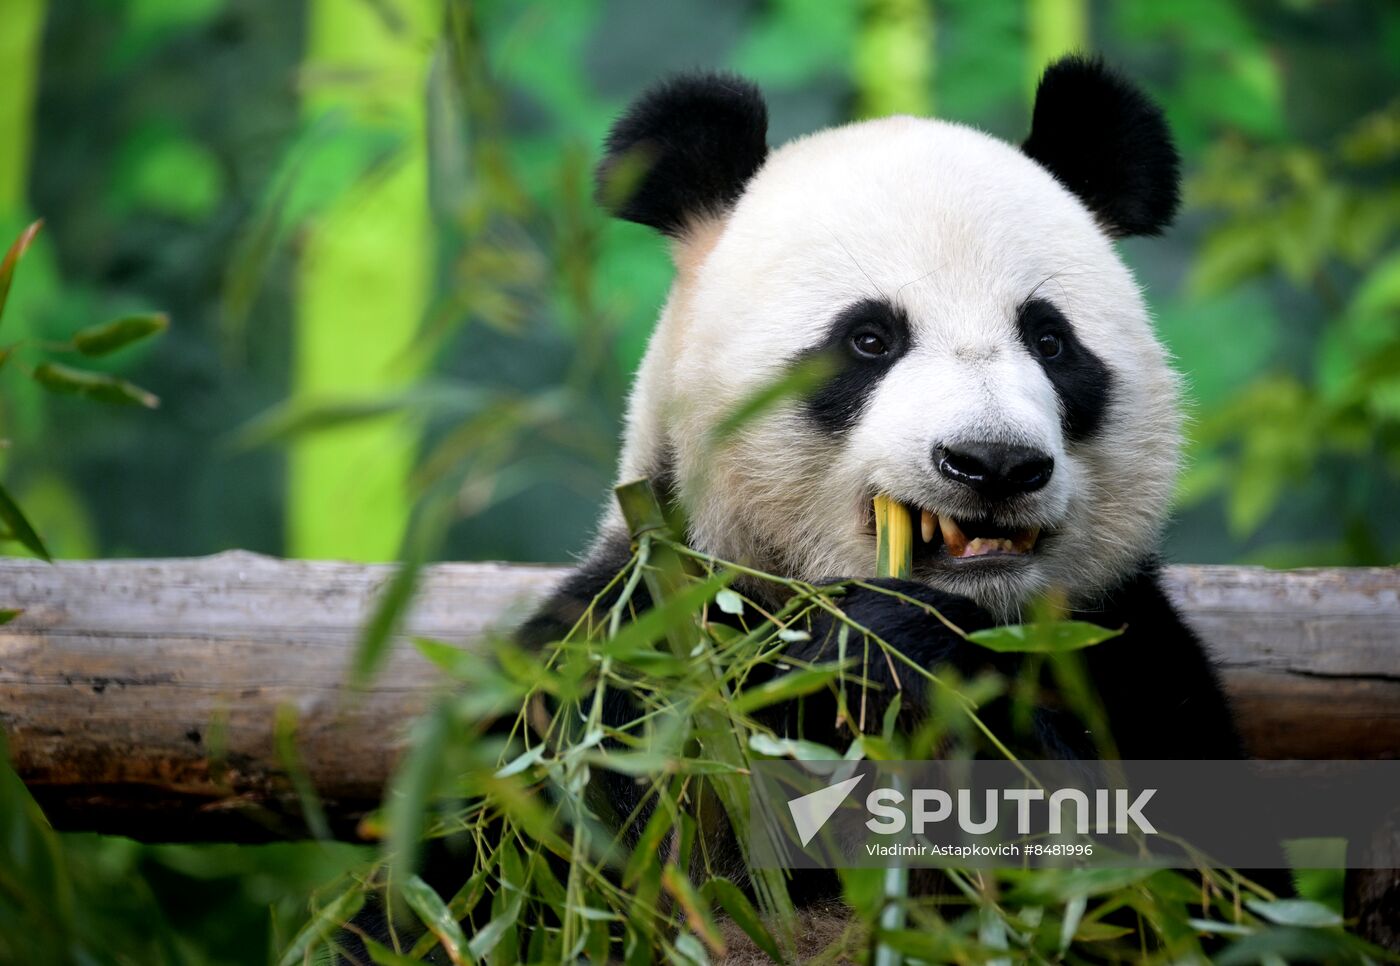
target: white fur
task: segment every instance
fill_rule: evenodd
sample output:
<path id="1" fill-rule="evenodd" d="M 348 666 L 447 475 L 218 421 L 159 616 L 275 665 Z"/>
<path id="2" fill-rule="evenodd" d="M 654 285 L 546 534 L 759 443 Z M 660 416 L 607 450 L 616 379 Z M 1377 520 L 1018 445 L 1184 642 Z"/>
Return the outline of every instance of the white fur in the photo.
<path id="1" fill-rule="evenodd" d="M 791 143 L 774 152 L 725 221 L 701 226 L 677 252 L 681 271 L 654 334 L 631 397 L 620 479 L 649 475 L 671 457 L 697 546 L 711 553 L 797 577 L 869 576 L 875 549 L 862 512 L 873 491 L 956 514 L 966 497 L 936 474 L 931 457 L 934 444 L 959 439 L 999 440 L 1037 446 L 1055 457 L 1050 484 L 1020 502 L 1008 524 L 1039 524 L 1057 534 L 1020 572 L 927 579 L 1005 613 L 1052 586 L 1081 602 L 1093 599 L 1154 548 L 1174 484 L 1179 448 L 1178 380 L 1153 332 L 1138 288 L 1110 241 L 1078 199 L 1014 147 L 969 128 L 935 120 L 895 117 L 834 128 Z M 712 445 L 711 431 L 738 403 L 822 339 L 840 308 L 869 297 L 889 297 L 904 308 L 912 326 L 913 347 L 882 380 L 859 421 L 843 439 L 820 433 L 791 401 L 767 413 L 722 447 Z M 1015 309 L 1034 291 L 1055 304 L 1114 375 L 1113 401 L 1098 437 L 1080 445 L 1064 439 L 1055 390 L 1016 336 Z"/>

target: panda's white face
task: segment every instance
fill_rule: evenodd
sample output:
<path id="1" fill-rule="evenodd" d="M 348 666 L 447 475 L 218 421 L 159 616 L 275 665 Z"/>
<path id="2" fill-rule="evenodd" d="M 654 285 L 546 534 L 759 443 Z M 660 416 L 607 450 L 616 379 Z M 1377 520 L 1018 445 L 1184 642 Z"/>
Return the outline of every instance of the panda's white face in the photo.
<path id="1" fill-rule="evenodd" d="M 696 225 L 677 246 L 679 277 L 648 352 L 632 402 L 621 474 L 625 479 L 671 465 L 698 545 L 711 553 L 802 578 L 869 576 L 876 560 L 870 498 L 886 492 L 915 513 L 915 577 L 1007 615 L 1038 593 L 1057 587 L 1081 602 L 1105 591 L 1152 550 L 1172 492 L 1179 450 L 1178 382 L 1152 332 L 1140 293 L 1105 232 L 1078 198 L 1018 149 L 965 127 L 932 120 L 893 117 L 826 131 L 778 149 L 748 184 L 731 212 Z M 839 370 L 816 394 L 772 408 L 720 446 L 712 432 L 745 398 L 818 351 Z"/>

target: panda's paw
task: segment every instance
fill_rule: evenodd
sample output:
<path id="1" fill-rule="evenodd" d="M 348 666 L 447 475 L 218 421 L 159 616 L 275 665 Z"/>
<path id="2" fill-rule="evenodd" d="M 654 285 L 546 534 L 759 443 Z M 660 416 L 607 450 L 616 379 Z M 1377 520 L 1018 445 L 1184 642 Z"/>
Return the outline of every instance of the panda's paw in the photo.
<path id="1" fill-rule="evenodd" d="M 920 582 L 890 578 L 879 578 L 845 583 L 845 593 L 834 599 L 839 608 L 851 621 L 874 630 L 903 628 L 922 629 L 931 621 L 956 636 L 949 624 L 965 632 L 991 626 L 991 617 L 970 599 L 933 588 Z"/>
<path id="2" fill-rule="evenodd" d="M 907 731 L 916 726 L 928 710 L 927 680 L 918 670 L 941 674 L 950 669 L 969 679 L 986 670 L 1004 671 L 1004 656 L 966 640 L 964 634 L 994 625 L 993 617 L 969 599 L 934 589 L 924 584 L 896 579 L 840 581 L 845 591 L 830 598 L 838 613 L 822 610 L 813 613 L 808 638 L 790 644 L 785 654 L 799 663 L 825 664 L 843 660 L 856 672 L 846 683 L 846 707 L 862 709 L 862 731 L 871 721 L 880 722 L 894 695 L 901 695 L 900 730 Z M 790 709 L 774 726 L 838 748 L 842 734 L 822 731 L 819 722 L 832 720 L 809 706 L 804 715 Z"/>
<path id="3" fill-rule="evenodd" d="M 947 593 L 913 581 L 884 578 L 880 579 L 843 582 L 844 593 L 831 599 L 841 614 L 822 612 L 814 620 L 807 658 L 831 659 L 834 642 L 845 627 L 848 640 L 858 640 L 868 633 L 926 667 L 941 663 L 965 664 L 965 657 L 984 661 L 988 652 L 967 642 L 960 634 L 992 626 L 992 617 L 970 599 Z"/>

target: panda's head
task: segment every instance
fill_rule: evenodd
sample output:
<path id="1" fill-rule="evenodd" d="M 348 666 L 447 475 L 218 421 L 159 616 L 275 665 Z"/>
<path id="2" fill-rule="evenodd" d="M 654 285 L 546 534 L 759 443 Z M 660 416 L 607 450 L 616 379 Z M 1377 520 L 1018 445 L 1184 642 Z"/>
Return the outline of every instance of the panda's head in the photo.
<path id="1" fill-rule="evenodd" d="M 1160 111 L 1146 97 L 1097 62 L 1072 57 L 1050 67 L 1039 85 L 1030 136 L 1018 147 L 957 124 L 908 116 L 865 121 L 806 136 L 768 153 L 765 104 L 753 85 L 729 75 L 695 75 L 668 81 L 641 97 L 615 125 L 600 173 L 600 198 L 618 215 L 669 235 L 679 271 L 633 392 L 621 476 L 669 474 L 689 515 L 692 541 L 709 552 L 801 578 L 864 576 L 875 567 L 871 496 L 888 493 L 915 513 L 915 577 L 1008 614 L 1035 594 L 1057 587 L 1079 601 L 1106 591 L 1152 552 L 1173 488 L 1179 449 L 1178 386 L 1133 278 L 1114 249 L 1115 237 L 1159 232 L 1171 219 L 1178 201 L 1177 157 Z M 814 392 L 776 405 L 717 443 L 716 428 L 759 390 L 815 355 L 835 366 Z"/>

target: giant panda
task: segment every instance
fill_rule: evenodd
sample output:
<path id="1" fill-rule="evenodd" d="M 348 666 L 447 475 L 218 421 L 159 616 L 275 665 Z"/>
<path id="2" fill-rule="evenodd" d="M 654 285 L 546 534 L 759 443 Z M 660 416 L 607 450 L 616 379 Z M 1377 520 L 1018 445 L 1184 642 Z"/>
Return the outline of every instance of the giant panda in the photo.
<path id="1" fill-rule="evenodd" d="M 599 199 L 616 217 L 653 228 L 669 242 L 676 273 L 630 395 L 618 480 L 650 479 L 687 522 L 685 540 L 699 551 L 782 576 L 822 583 L 874 576 L 877 547 L 870 502 L 879 493 L 900 500 L 916 523 L 913 577 L 846 587 L 841 609 L 925 668 L 1016 673 L 1016 659 L 970 644 L 925 610 L 887 592 L 921 601 L 966 631 L 1017 621 L 1045 593 L 1063 594 L 1077 618 L 1125 632 L 1084 652 L 1119 756 L 1136 759 L 1239 758 L 1240 743 L 1207 650 L 1175 611 L 1160 585 L 1157 553 L 1181 455 L 1182 390 L 1115 240 L 1162 232 L 1178 208 L 1178 159 L 1160 108 L 1100 61 L 1071 56 L 1050 66 L 1039 82 L 1029 136 L 1018 147 L 962 125 L 927 118 L 887 117 L 821 131 L 769 151 L 765 102 L 755 85 L 729 74 L 693 73 L 669 78 L 643 93 L 615 122 L 599 167 Z M 528 648 L 563 640 L 591 606 L 613 607 L 618 575 L 632 555 L 628 529 L 610 500 L 588 555 L 517 633 Z M 815 353 L 837 361 L 822 384 L 765 412 L 717 447 L 714 431 L 744 400 Z M 1046 707 L 1016 750 L 1026 757 L 1089 758 L 1104 745 L 1077 717 Z M 593 779 L 602 817 L 647 816 L 644 784 L 600 770 Z M 825 903 L 840 894 L 834 879 L 808 875 L 790 885 L 820 949 Z M 917 676 L 903 680 L 899 725 L 913 729 L 925 704 Z M 898 691 L 888 665 L 872 661 L 862 673 L 876 703 Z M 795 662 L 820 660 L 831 628 L 818 626 L 788 651 Z M 842 747 L 834 716 L 812 714 L 804 736 Z M 437 877 L 451 890 L 459 884 L 463 859 L 439 851 Z M 637 711 L 610 688 L 604 717 L 617 726 Z M 755 580 L 746 595 L 778 608 L 771 585 Z M 797 719 L 778 708 L 772 723 L 782 729 Z M 630 600 L 635 610 L 649 605 L 640 585 Z"/>
<path id="2" fill-rule="evenodd" d="M 1038 83 L 1029 135 L 1017 146 L 961 124 L 906 115 L 863 121 L 810 134 L 770 151 L 765 102 L 755 85 L 731 74 L 695 73 L 668 78 L 640 95 L 613 125 L 598 172 L 599 198 L 615 217 L 654 228 L 669 243 L 676 274 L 630 394 L 618 479 L 651 478 L 688 521 L 685 539 L 701 552 L 809 582 L 872 577 L 876 559 L 871 500 L 878 493 L 898 499 L 916 520 L 913 578 L 848 590 L 841 608 L 922 666 L 1015 671 L 1014 662 L 961 639 L 926 611 L 883 592 L 892 589 L 930 605 L 966 631 L 1015 621 L 1044 593 L 1062 594 L 1077 618 L 1125 632 L 1084 652 L 1118 755 L 1136 759 L 1239 758 L 1240 742 L 1207 649 L 1175 611 L 1159 581 L 1158 546 L 1181 459 L 1182 388 L 1115 240 L 1164 231 L 1179 206 L 1179 161 L 1162 112 L 1146 95 L 1097 59 L 1071 56 L 1050 65 Z M 588 556 L 521 631 L 531 643 L 561 639 L 615 577 L 632 552 L 621 514 L 609 508 Z M 744 400 L 816 352 L 837 361 L 822 385 L 766 412 L 719 446 L 714 431 Z M 1089 758 L 1105 745 L 1076 718 L 1045 709 L 1024 755 Z M 815 661 L 831 635 L 816 633 L 789 653 Z M 890 671 L 873 661 L 865 673 L 886 697 L 893 693 Z M 919 714 L 918 682 L 903 681 L 903 709 Z M 626 798 L 635 784 L 618 779 L 611 792 Z M 757 581 L 744 590 L 761 596 L 772 589 Z"/>

